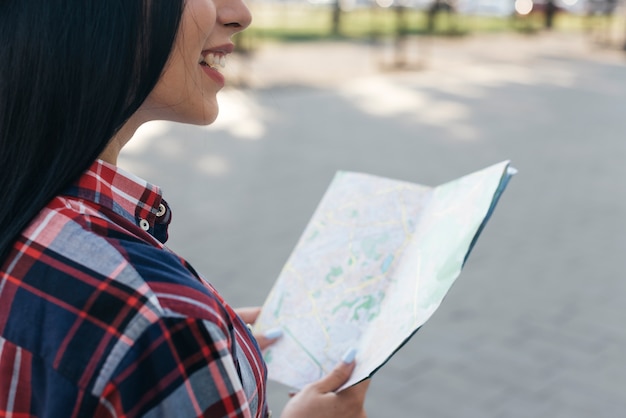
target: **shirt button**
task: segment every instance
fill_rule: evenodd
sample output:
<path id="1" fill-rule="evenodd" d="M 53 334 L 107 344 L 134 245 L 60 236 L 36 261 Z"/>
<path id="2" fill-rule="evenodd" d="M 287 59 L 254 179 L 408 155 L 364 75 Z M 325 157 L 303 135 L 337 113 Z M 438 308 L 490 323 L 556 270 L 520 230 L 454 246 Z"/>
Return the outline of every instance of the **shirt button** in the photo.
<path id="1" fill-rule="evenodd" d="M 161 217 L 166 213 L 166 209 L 165 205 L 161 204 L 159 204 L 159 208 L 157 213 L 156 214 L 157 217 Z"/>
<path id="2" fill-rule="evenodd" d="M 145 219 L 140 219 L 139 225 L 144 231 L 148 231 L 150 228 L 149 222 Z"/>

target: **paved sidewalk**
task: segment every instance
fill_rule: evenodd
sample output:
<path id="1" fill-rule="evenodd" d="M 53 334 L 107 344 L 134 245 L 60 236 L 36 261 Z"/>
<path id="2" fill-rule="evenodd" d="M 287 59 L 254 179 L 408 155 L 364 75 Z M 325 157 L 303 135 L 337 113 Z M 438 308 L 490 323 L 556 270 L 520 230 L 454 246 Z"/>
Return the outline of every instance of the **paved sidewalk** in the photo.
<path id="1" fill-rule="evenodd" d="M 141 131 L 120 160 L 121 165 L 161 186 L 175 211 L 170 246 L 191 261 L 235 306 L 261 304 L 336 169 L 360 171 L 432 185 L 436 185 L 508 158 L 520 173 L 513 179 L 455 286 L 433 317 L 399 353 L 375 375 L 366 405 L 371 418 L 406 417 L 445 418 L 522 417 L 576 418 L 625 416 L 626 363 L 624 359 L 626 304 L 626 220 L 626 164 L 626 53 L 596 49 L 581 36 L 549 34 L 530 37 L 512 35 L 412 43 L 420 71 L 381 71 L 379 64 L 391 60 L 390 48 L 348 43 L 272 45 L 261 48 L 249 62 L 232 62 L 231 77 L 236 79 L 245 68 L 249 88 L 225 90 L 221 96 L 221 116 L 211 128 L 156 123 Z M 269 394 L 276 413 L 288 399 L 286 389 L 273 383 Z"/>

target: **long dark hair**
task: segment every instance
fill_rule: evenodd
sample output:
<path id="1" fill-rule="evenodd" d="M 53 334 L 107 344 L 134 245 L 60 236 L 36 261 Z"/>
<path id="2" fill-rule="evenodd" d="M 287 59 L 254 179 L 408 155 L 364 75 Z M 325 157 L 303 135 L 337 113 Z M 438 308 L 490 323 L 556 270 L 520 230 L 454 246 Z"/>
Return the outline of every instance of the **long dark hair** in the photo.
<path id="1" fill-rule="evenodd" d="M 13 242 L 30 221 L 50 200 L 88 168 L 104 149 L 109 141 L 143 102 L 154 87 L 169 57 L 180 23 L 185 0 L 2 0 L 0 4 L 0 265 L 9 252 Z"/>

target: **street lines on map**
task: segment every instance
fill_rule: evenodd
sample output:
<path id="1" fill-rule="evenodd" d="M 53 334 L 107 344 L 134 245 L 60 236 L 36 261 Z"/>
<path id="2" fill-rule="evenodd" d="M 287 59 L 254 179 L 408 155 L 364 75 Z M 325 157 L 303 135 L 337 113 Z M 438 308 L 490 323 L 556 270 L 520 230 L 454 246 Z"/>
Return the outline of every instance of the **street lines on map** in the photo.
<path id="1" fill-rule="evenodd" d="M 344 202 L 335 210 L 325 210 L 323 202 L 314 222 L 309 226 L 301 244 L 307 246 L 314 240 L 323 240 L 313 246 L 309 261 L 302 264 L 300 259 L 295 263 L 288 261 L 281 275 L 290 276 L 302 291 L 301 295 L 310 307 L 292 316 L 293 306 L 283 306 L 282 298 L 290 295 L 280 295 L 273 313 L 291 341 L 302 350 L 302 355 L 312 360 L 311 366 L 326 372 L 325 368 L 333 365 L 327 364 L 336 353 L 328 351 L 337 349 L 331 340 L 338 330 L 335 326 L 328 327 L 323 324 L 328 320 L 327 316 L 343 318 L 339 322 L 354 328 L 361 334 L 369 323 L 378 320 L 382 307 L 394 301 L 387 294 L 389 284 L 393 283 L 397 264 L 401 261 L 413 241 L 415 227 L 419 224 L 409 209 L 409 193 L 415 192 L 411 186 L 393 186 L 359 199 L 354 199 L 343 194 Z M 328 268 L 316 274 L 320 280 L 305 280 L 312 273 L 309 269 L 317 270 L 316 265 L 310 266 L 317 256 L 317 246 L 332 244 L 325 257 L 336 260 L 328 264 Z M 309 335 L 316 335 L 320 352 L 307 351 Z M 343 229 L 343 237 L 339 242 L 327 233 L 327 229 Z M 385 205 L 373 211 L 367 210 L 372 201 L 386 201 Z M 308 324 L 309 332 L 303 334 L 296 329 L 296 322 Z M 357 265 L 367 266 L 367 270 L 355 276 Z M 373 229 L 365 235 L 359 232 L 368 227 Z M 416 305 L 408 305 L 409 311 L 418 309 Z M 381 236 L 381 230 L 392 231 Z M 319 301 L 327 297 L 322 307 Z M 389 212 L 379 212 L 383 208 Z"/>
<path id="2" fill-rule="evenodd" d="M 312 316 L 316 318 L 321 328 L 324 332 L 326 339 L 328 340 L 330 339 L 320 318 L 319 312 L 315 298 L 311 292 L 307 290 L 306 294 L 312 305 L 312 310 L 310 315 L 303 313 L 300 315 L 291 318 L 299 318 Z M 285 265 L 286 270 L 290 271 L 296 276 L 297 280 L 301 282 L 303 288 L 308 289 L 308 286 L 306 282 L 303 278 L 299 271 L 298 271 L 290 264 Z"/>
<path id="3" fill-rule="evenodd" d="M 413 318 L 415 321 L 418 317 L 418 299 L 419 301 L 418 293 L 421 287 L 419 286 L 422 260 L 421 254 L 417 254 L 416 261 L 417 259 L 416 266 L 416 273 L 415 271 L 416 276 L 414 282 L 414 290 L 413 295 L 414 293 L 413 304 Z"/>
<path id="4" fill-rule="evenodd" d="M 409 226 L 409 222 L 407 218 L 408 216 L 406 208 L 406 202 L 404 198 L 404 194 L 399 192 L 399 196 L 400 204 L 399 203 L 401 214 L 401 221 L 406 235 L 412 236 L 412 235 L 414 231 L 411 231 Z M 406 190 L 409 187 L 405 187 Z"/>
<path id="5" fill-rule="evenodd" d="M 388 180 L 356 174 L 345 175 L 328 190 L 278 280 L 266 304 L 267 323 L 262 313 L 256 324 L 261 329 L 279 325 L 285 332 L 285 338 L 270 349 L 266 359 L 271 378 L 294 387 L 301 387 L 318 379 L 334 366 L 347 346 L 358 348 L 361 357 L 347 386 L 372 374 L 436 311 L 461 269 L 480 226 L 494 201 L 494 189 L 499 188 L 498 177 L 504 168 L 502 163 L 489 170 L 453 181 L 433 189 L 429 187 L 389 187 Z M 477 184 L 483 185 L 484 193 L 477 189 Z"/>
<path id="6" fill-rule="evenodd" d="M 318 367 L 320 369 L 325 373 L 326 371 L 322 364 L 318 361 L 316 357 L 306 348 L 306 346 L 299 341 L 289 328 L 290 327 L 284 326 L 284 330 L 287 335 L 291 337 L 291 338 L 306 354 Z"/>
<path id="7" fill-rule="evenodd" d="M 289 337 L 298 345 L 317 367 L 321 369 L 324 374 L 327 371 L 318 360 L 295 335 L 289 328 L 289 320 L 305 318 L 313 318 L 318 323 L 319 327 L 323 334 L 325 339 L 324 347 L 328 348 L 330 344 L 331 340 L 326 328 L 322 321 L 315 298 L 311 292 L 307 290 L 306 294 L 311 303 L 312 309 L 310 313 L 306 313 L 304 312 L 298 315 L 287 318 L 283 318 L 279 317 L 280 313 L 278 308 L 274 313 L 276 316 L 278 322 Z M 285 265 L 285 269 L 294 274 L 297 280 L 301 282 L 303 286 L 307 287 L 305 282 L 300 273 L 289 264 Z M 281 295 L 281 300 L 280 304 L 282 305 L 282 299 L 283 295 Z"/>
<path id="8" fill-rule="evenodd" d="M 273 314 L 275 318 L 279 318 L 280 310 L 282 309 L 282 305 L 284 300 L 284 293 L 281 295 L 277 305 L 273 313 Z"/>
<path id="9" fill-rule="evenodd" d="M 412 185 L 392 185 L 384 189 L 374 191 L 373 194 L 362 195 L 357 198 L 353 198 L 339 206 L 335 209 L 338 211 L 342 210 L 348 207 L 355 207 L 359 208 L 371 204 L 373 197 L 377 198 L 389 194 L 396 193 L 400 195 L 405 191 L 408 190 L 411 192 L 416 188 Z"/>
<path id="10" fill-rule="evenodd" d="M 344 227 L 349 227 L 356 228 L 362 226 L 353 222 L 340 221 L 336 219 L 335 215 L 330 212 L 336 212 L 331 210 L 326 215 L 327 220 L 328 224 L 331 224 Z M 369 226 L 382 227 L 386 227 L 400 224 L 399 222 L 389 221 L 381 221 L 379 222 L 373 222 L 366 224 Z M 322 229 L 326 227 L 327 225 L 319 223 L 318 222 L 318 226 Z"/>

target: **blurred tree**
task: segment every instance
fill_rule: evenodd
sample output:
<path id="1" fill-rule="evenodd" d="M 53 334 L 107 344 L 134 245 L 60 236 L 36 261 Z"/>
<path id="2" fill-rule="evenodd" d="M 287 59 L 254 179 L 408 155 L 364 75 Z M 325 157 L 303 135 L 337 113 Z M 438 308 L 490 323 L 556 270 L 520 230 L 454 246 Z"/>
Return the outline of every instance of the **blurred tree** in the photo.
<path id="1" fill-rule="evenodd" d="M 395 50 L 395 58 L 394 63 L 395 67 L 404 67 L 407 65 L 406 50 L 407 37 L 408 33 L 408 28 L 406 12 L 406 7 L 398 2 L 394 7 L 396 17 Z"/>
<path id="2" fill-rule="evenodd" d="M 427 10 L 427 31 L 430 33 L 434 33 L 436 29 L 437 16 L 438 16 L 440 12 L 445 12 L 449 15 L 453 13 L 454 9 L 450 1 L 446 0 L 434 0 Z"/>
<path id="3" fill-rule="evenodd" d="M 334 36 L 339 36 L 341 32 L 341 21 L 342 9 L 341 0 L 334 0 L 332 8 L 332 17 L 331 34 Z"/>
<path id="4" fill-rule="evenodd" d="M 553 28 L 554 20 L 555 15 L 558 9 L 555 0 L 547 0 L 545 7 L 544 13 L 545 17 L 545 29 L 549 30 Z"/>

